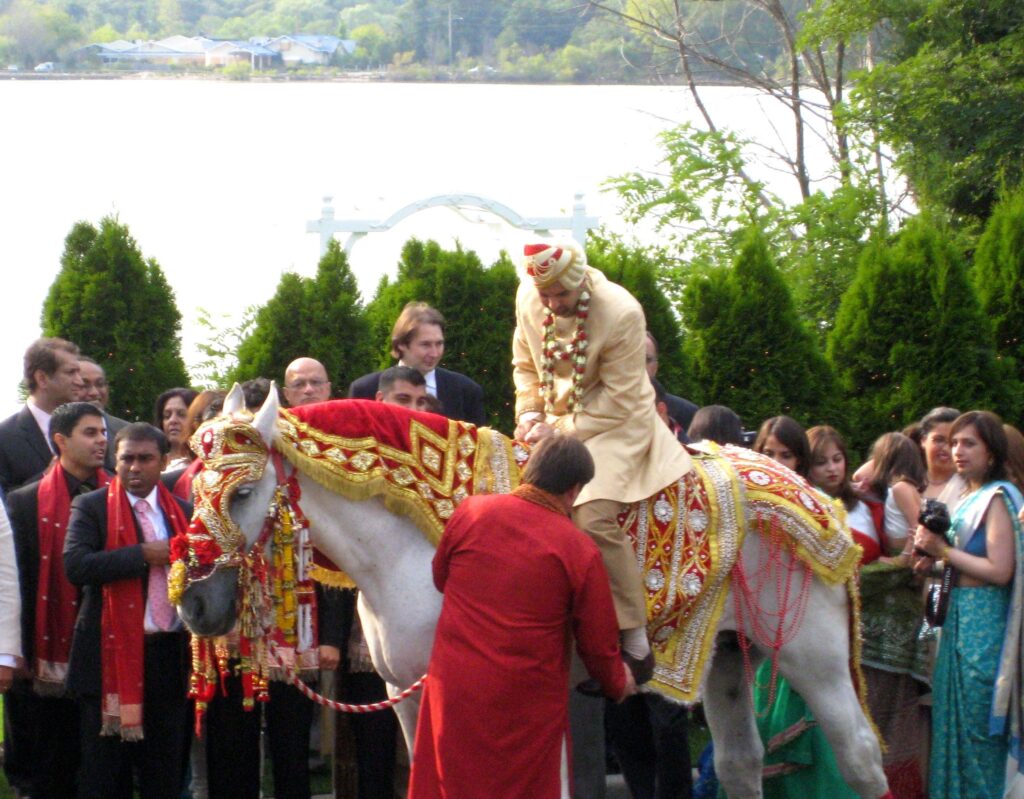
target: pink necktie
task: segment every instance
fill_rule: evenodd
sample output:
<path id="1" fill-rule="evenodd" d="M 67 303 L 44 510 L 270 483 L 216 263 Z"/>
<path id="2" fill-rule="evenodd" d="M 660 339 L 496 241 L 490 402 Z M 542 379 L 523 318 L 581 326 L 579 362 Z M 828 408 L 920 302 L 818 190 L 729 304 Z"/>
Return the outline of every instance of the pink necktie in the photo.
<path id="1" fill-rule="evenodd" d="M 147 603 L 153 623 L 161 630 L 165 631 L 169 630 L 174 619 L 174 611 L 168 599 L 167 588 L 167 567 L 159 566 L 151 566 L 149 570 Z M 160 540 L 148 515 L 151 508 L 146 500 L 140 499 L 135 503 L 134 510 L 143 535 L 144 542 L 150 542 Z"/>

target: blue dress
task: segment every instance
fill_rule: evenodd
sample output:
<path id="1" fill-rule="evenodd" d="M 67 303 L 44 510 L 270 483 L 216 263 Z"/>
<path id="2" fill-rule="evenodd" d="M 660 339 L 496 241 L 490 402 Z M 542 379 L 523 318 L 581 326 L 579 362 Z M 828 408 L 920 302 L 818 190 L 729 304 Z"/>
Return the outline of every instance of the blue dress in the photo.
<path id="1" fill-rule="evenodd" d="M 933 740 L 930 765 L 930 795 L 938 799 L 1002 799 L 1009 739 L 1004 733 L 989 735 L 989 715 L 997 667 L 1004 635 L 1010 594 L 1008 586 L 954 587 L 942 633 L 933 680 Z"/>
<path id="2" fill-rule="evenodd" d="M 1003 795 L 1010 738 L 1006 723 L 993 723 L 992 713 L 994 692 L 1011 608 L 1012 584 L 1004 586 L 957 587 L 952 590 L 946 620 L 943 626 L 933 680 L 933 737 L 930 766 L 929 793 L 935 799 L 1002 799 Z M 1006 501 L 1019 538 L 1021 530 L 1015 519 L 1021 500 L 1019 492 L 1003 483 L 1001 493 L 986 485 L 961 505 L 951 533 L 957 537 L 958 548 L 975 555 L 986 555 L 985 526 L 978 522 L 992 501 Z"/>

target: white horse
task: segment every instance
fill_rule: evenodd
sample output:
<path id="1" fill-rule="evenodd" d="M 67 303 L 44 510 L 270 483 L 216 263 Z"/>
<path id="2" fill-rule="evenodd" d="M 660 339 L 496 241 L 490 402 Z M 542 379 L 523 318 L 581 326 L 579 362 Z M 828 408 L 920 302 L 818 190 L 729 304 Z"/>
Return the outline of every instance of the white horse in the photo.
<path id="1" fill-rule="evenodd" d="M 442 598 L 433 585 L 431 566 L 434 548 L 411 520 L 388 511 L 380 497 L 356 502 L 341 497 L 300 472 L 301 508 L 309 522 L 313 544 L 355 580 L 360 590 L 358 609 L 375 667 L 394 695 L 426 672 Z M 778 670 L 809 705 L 832 747 L 844 779 L 862 798 L 877 799 L 888 794 L 878 741 L 864 715 L 850 674 L 849 603 L 845 585 L 830 585 L 814 576 L 807 588 L 806 613 L 798 629 L 778 653 Z M 744 615 L 743 624 L 738 625 L 731 595 L 720 618 L 713 661 L 703 687 L 703 700 L 715 747 L 715 766 L 720 779 L 730 798 L 761 797 L 761 775 L 764 752 L 756 727 L 748 675 L 769 650 L 757 641 L 753 616 Z M 225 635 L 235 624 L 239 569 L 218 567 L 211 576 L 188 585 L 178 610 L 195 635 Z M 237 486 L 229 502 L 229 514 L 251 548 L 259 535 L 280 478 L 269 458 L 262 479 Z M 270 452 L 279 435 L 277 394 L 274 390 L 252 422 Z M 761 535 L 746 534 L 739 558 L 746 573 L 755 575 L 767 552 Z M 418 706 L 415 696 L 395 706 L 411 753 Z M 754 604 L 764 615 L 777 611 L 776 583 L 765 584 Z M 226 417 L 241 409 L 241 395 L 233 393 L 225 406 Z M 746 665 L 738 629 L 751 644 Z"/>

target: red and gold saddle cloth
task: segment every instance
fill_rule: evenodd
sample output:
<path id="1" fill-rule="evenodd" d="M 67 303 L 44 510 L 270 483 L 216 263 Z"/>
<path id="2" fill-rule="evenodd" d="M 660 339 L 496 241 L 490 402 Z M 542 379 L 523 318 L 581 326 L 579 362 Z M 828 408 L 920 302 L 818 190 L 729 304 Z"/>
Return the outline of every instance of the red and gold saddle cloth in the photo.
<path id="1" fill-rule="evenodd" d="M 853 575 L 861 552 L 845 531 L 844 511 L 788 470 L 746 448 L 705 446 L 690 449 L 694 468 L 677 482 L 651 498 L 627 507 L 618 520 L 634 544 L 647 596 L 648 630 L 656 660 L 654 682 L 661 691 L 684 702 L 698 701 L 730 583 L 748 525 L 754 530 L 781 529 L 787 534 L 792 552 L 829 583 L 847 582 Z"/>
<path id="2" fill-rule="evenodd" d="M 346 400 L 280 410 L 278 449 L 299 470 L 332 491 L 355 501 L 381 496 L 388 510 L 410 517 L 434 546 L 438 544 L 445 524 L 461 501 L 472 494 L 510 492 L 519 484 L 518 462 L 523 456 L 508 438 L 493 430 L 377 402 L 362 400 Z M 322 582 L 338 584 L 339 578 L 322 566 L 314 570 L 314 577 Z"/>

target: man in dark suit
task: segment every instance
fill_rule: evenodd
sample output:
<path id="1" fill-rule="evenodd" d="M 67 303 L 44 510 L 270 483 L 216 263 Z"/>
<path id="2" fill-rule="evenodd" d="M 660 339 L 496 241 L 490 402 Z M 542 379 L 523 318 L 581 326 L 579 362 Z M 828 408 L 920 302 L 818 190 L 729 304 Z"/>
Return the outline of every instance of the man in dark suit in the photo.
<path id="1" fill-rule="evenodd" d="M 144 422 L 125 426 L 116 438 L 117 474 L 110 486 L 74 499 L 64 550 L 64 565 L 67 578 L 82 589 L 81 605 L 75 629 L 68 671 L 68 687 L 79 701 L 82 742 L 79 799 L 131 799 L 134 770 L 142 799 L 178 799 L 182 789 L 188 733 L 187 666 L 187 636 L 166 597 L 169 538 L 184 531 L 193 508 L 173 495 L 159 481 L 170 447 L 163 433 Z"/>
<path id="2" fill-rule="evenodd" d="M 0 423 L 0 486 L 5 494 L 41 476 L 53 457 L 48 440 L 50 415 L 57 406 L 77 399 L 81 385 L 78 347 L 72 343 L 58 338 L 41 338 L 31 344 L 24 356 L 24 381 L 30 395 L 22 410 Z"/>
<path id="3" fill-rule="evenodd" d="M 102 467 L 107 446 L 102 415 L 93 405 L 83 401 L 60 405 L 51 416 L 50 435 L 59 460 L 43 479 L 14 490 L 7 498 L 15 545 L 21 593 L 22 614 L 21 635 L 28 676 L 16 680 L 3 706 L 11 724 L 27 733 L 29 777 L 26 793 L 35 799 L 63 799 L 74 795 L 79 758 L 79 725 L 77 704 L 66 695 L 65 681 L 69 651 L 78 602 L 77 589 L 67 581 L 60 566 L 72 498 L 107 484 L 108 478 Z"/>
<path id="4" fill-rule="evenodd" d="M 666 392 L 665 399 L 668 415 L 683 433 L 687 431 L 695 413 L 698 409 L 697 405 L 686 399 Z M 645 346 L 645 364 L 648 375 L 654 381 L 658 371 L 658 342 L 651 333 L 647 330 Z"/>
<path id="5" fill-rule="evenodd" d="M 73 343 L 57 338 L 41 338 L 32 343 L 25 352 L 23 364 L 23 378 L 29 394 L 27 402 L 19 412 L 0 423 L 0 487 L 4 495 L 40 477 L 54 457 L 48 441 L 50 415 L 57 406 L 76 399 L 81 386 L 77 347 Z M 4 712 L 4 772 L 10 784 L 17 793 L 27 795 L 32 768 L 29 732 Z"/>
<path id="6" fill-rule="evenodd" d="M 98 363 L 91 358 L 81 355 L 79 362 L 81 372 L 82 388 L 78 399 L 92 404 L 102 411 L 108 443 L 105 466 L 109 471 L 113 471 L 115 467 L 115 454 L 113 442 L 121 428 L 128 424 L 128 421 L 111 415 L 106 410 L 109 399 L 109 387 L 104 370 Z"/>
<path id="7" fill-rule="evenodd" d="M 445 325 L 443 317 L 437 310 L 422 302 L 411 302 L 406 305 L 394 325 L 391 340 L 393 357 L 398 359 L 399 365 L 411 367 L 421 372 L 426 380 L 427 392 L 441 400 L 445 416 L 478 425 L 486 424 L 482 388 L 467 376 L 439 367 L 445 345 Z M 352 383 L 348 392 L 350 398 L 375 399 L 379 388 L 380 371 L 359 378 Z"/>

